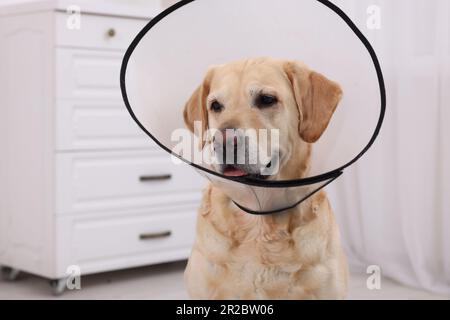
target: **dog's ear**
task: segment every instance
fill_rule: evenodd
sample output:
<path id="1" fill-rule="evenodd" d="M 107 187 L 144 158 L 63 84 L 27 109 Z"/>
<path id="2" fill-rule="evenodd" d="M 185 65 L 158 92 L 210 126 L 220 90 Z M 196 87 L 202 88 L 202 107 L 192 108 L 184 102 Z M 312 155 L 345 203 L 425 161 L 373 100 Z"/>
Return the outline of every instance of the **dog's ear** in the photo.
<path id="1" fill-rule="evenodd" d="M 195 90 L 186 104 L 183 112 L 184 120 L 185 124 L 190 131 L 194 133 L 199 133 L 195 132 L 194 123 L 196 121 L 200 121 L 202 126 L 202 134 L 204 135 L 208 127 L 207 99 L 208 93 L 209 95 L 211 77 L 212 77 L 212 68 L 207 73 L 204 79 L 202 84 Z"/>
<path id="2" fill-rule="evenodd" d="M 327 127 L 330 120 L 342 96 L 342 91 L 339 85 L 335 82 L 328 79 L 321 74 L 310 70 L 306 67 L 296 62 L 287 62 L 284 66 L 285 71 L 291 83 L 299 112 L 299 135 L 305 142 L 312 143 L 318 140 Z"/>

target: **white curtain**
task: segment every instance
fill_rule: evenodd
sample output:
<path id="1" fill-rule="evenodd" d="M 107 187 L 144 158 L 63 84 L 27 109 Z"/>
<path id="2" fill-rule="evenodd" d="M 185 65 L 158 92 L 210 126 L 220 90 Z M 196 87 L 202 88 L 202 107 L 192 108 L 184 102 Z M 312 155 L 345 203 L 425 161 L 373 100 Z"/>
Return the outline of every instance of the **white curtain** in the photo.
<path id="1" fill-rule="evenodd" d="M 337 182 L 327 188 L 337 217 L 352 271 L 365 272 L 368 265 L 381 266 L 382 276 L 389 277 L 407 285 L 425 289 L 438 293 L 450 295 L 450 21 L 450 1 L 446 0 L 362 0 L 336 0 L 332 1 L 348 14 L 373 45 L 381 62 L 385 78 L 387 91 L 387 109 L 385 122 L 380 135 L 372 149 L 354 166 L 348 169 Z M 369 29 L 366 23 L 369 16 L 366 9 L 375 4 L 381 9 L 380 22 L 381 29 Z"/>

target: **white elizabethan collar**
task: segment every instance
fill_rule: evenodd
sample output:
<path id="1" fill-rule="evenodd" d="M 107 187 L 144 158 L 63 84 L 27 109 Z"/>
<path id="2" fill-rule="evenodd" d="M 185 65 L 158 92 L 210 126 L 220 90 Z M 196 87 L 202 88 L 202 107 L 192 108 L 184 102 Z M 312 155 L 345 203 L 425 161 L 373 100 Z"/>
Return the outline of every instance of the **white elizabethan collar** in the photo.
<path id="1" fill-rule="evenodd" d="M 383 122 L 386 99 L 382 72 L 376 55 L 369 42 L 345 14 L 333 4 L 325 0 L 300 1 L 296 0 L 193 0 L 179 2 L 151 20 L 137 36 L 128 49 L 123 61 L 121 73 L 121 87 L 124 101 L 133 119 L 161 148 L 194 167 L 203 175 L 224 190 L 239 207 L 248 212 L 256 214 L 275 213 L 295 206 L 342 174 L 343 170 L 355 162 L 368 150 L 375 140 Z M 301 60 L 307 65 L 339 83 L 344 93 L 328 127 L 318 141 L 314 143 L 311 166 L 308 176 L 293 180 L 264 180 L 247 177 L 236 177 L 224 176 L 200 161 L 194 161 L 184 153 L 176 151 L 178 141 L 173 139 L 173 132 L 185 126 L 183 119 L 183 108 L 192 93 L 202 81 L 208 67 L 244 58 L 266 56 L 289 60 Z"/>

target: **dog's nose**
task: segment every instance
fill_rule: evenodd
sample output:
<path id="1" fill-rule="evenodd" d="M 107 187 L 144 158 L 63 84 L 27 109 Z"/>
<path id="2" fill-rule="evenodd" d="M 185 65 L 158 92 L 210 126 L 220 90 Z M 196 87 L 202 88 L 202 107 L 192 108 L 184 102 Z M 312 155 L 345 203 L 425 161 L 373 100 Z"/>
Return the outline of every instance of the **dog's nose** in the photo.
<path id="1" fill-rule="evenodd" d="M 222 131 L 223 145 L 225 146 L 228 144 L 232 144 L 230 145 L 236 146 L 238 142 L 238 138 L 236 132 L 234 128 L 226 128 L 228 129 L 223 129 Z"/>

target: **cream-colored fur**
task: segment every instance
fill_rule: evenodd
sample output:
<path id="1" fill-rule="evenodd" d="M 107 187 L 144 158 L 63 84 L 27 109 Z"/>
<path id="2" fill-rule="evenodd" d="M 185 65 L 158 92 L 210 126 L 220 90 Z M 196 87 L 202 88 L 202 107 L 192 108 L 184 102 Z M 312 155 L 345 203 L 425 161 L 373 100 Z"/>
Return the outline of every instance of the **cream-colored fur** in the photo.
<path id="1" fill-rule="evenodd" d="M 255 216 L 242 211 L 217 187 L 209 185 L 205 191 L 198 216 L 196 240 L 185 273 L 186 286 L 191 297 L 197 299 L 342 299 L 346 297 L 347 279 L 347 269 L 346 260 L 340 244 L 338 228 L 325 192 L 320 191 L 293 209 L 280 213 L 267 216 Z M 279 173 L 270 178 L 284 180 L 304 177 L 308 173 L 312 145 L 325 130 L 342 95 L 340 87 L 329 79 L 298 62 L 278 60 L 267 58 L 258 58 L 240 61 L 211 68 L 203 81 L 187 103 L 184 114 L 186 125 L 192 130 L 194 121 L 202 121 L 204 128 L 275 128 L 280 130 L 280 144 L 281 156 Z M 262 110 L 250 106 L 250 95 L 256 91 L 269 92 L 276 95 L 279 101 L 276 106 Z M 219 113 L 212 113 L 207 109 L 213 99 L 219 99 L 225 108 Z"/>

